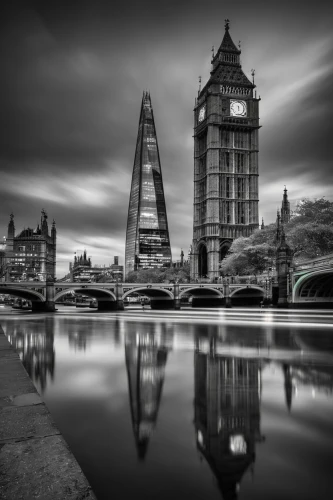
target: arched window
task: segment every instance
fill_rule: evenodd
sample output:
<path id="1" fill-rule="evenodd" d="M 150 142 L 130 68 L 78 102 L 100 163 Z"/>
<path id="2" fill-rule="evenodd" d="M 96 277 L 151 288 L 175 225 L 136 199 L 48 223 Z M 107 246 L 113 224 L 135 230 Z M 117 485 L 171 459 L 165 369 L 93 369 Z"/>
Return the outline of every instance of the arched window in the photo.
<path id="1" fill-rule="evenodd" d="M 198 267 L 199 275 L 200 277 L 204 277 L 207 276 L 208 271 L 207 260 L 207 250 L 205 245 L 201 245 L 199 251 L 199 258 Z"/>

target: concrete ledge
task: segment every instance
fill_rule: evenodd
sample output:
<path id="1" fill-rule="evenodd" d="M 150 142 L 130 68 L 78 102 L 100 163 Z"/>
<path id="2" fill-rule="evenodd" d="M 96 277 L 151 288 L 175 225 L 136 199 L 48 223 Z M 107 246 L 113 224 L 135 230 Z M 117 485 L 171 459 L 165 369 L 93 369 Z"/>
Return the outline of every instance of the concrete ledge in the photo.
<path id="1" fill-rule="evenodd" d="M 35 498 L 42 500 L 97 500 L 86 478 L 64 439 L 57 428 L 50 413 L 38 394 L 36 389 L 23 366 L 18 355 L 8 341 L 0 325 L 0 498 L 6 500 L 23 500 Z"/>

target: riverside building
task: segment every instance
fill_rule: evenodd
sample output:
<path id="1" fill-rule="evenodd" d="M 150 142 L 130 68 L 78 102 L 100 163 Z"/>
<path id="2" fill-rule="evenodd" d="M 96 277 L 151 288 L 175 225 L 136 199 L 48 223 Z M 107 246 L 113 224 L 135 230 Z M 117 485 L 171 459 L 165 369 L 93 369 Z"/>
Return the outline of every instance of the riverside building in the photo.
<path id="1" fill-rule="evenodd" d="M 253 69 L 251 82 L 243 72 L 240 60 L 241 51 L 232 40 L 229 31 L 229 21 L 226 20 L 224 37 L 216 54 L 213 53 L 211 75 L 206 85 L 199 89 L 194 111 L 194 216 L 191 261 L 191 279 L 205 277 L 215 280 L 219 275 L 219 264 L 226 254 L 233 240 L 241 236 L 247 237 L 259 227 L 258 216 L 258 157 L 259 99 L 256 95 Z"/>
<path id="2" fill-rule="evenodd" d="M 39 281 L 54 280 L 56 268 L 56 233 L 55 220 L 52 224 L 51 231 L 49 231 L 46 212 L 42 210 L 41 220 L 35 229 L 27 228 L 23 229 L 17 236 L 15 232 L 14 217 L 13 213 L 10 216 L 6 241 L 3 247 L 3 253 L 2 278 L 6 280 L 15 281 L 29 281 L 34 280 Z"/>

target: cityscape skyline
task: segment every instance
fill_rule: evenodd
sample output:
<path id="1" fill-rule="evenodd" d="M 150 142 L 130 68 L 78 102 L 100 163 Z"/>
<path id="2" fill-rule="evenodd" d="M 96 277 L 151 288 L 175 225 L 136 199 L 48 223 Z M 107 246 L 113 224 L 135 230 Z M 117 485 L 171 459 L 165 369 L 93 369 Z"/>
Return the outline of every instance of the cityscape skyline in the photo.
<path id="1" fill-rule="evenodd" d="M 296 2 L 269 6 L 260 1 L 253 2 L 250 9 L 246 1 L 223 3 L 212 1 L 208 10 L 198 10 L 199 2 L 162 3 L 158 7 L 148 0 L 136 11 L 133 5 L 110 7 L 102 3 L 85 2 L 83 6 L 61 3 L 44 5 L 37 1 L 30 1 L 21 9 L 13 2 L 2 19 L 1 42 L 4 49 L 1 61 L 5 77 L 0 86 L 2 113 L 0 209 L 1 238 L 6 234 L 10 212 L 22 224 L 17 231 L 32 225 L 37 213 L 43 208 L 55 218 L 58 231 L 57 277 L 65 275 L 75 252 L 86 250 L 96 264 L 111 262 L 113 255 L 120 255 L 124 264 L 126 222 L 138 120 L 138 104 L 144 89 L 149 89 L 153 99 L 163 170 L 164 187 L 173 257 L 176 261 L 182 247 L 186 255 L 191 242 L 193 210 L 193 108 L 198 89 L 198 75 L 205 83 L 209 77 L 212 44 L 219 47 L 223 36 L 225 18 L 229 18 L 231 33 L 235 42 L 241 39 L 243 69 L 247 75 L 256 68 L 255 81 L 261 97 L 260 168 L 260 195 L 259 216 L 264 218 L 266 224 L 273 222 L 286 184 L 292 208 L 301 197 L 331 197 L 333 178 L 330 171 L 329 118 L 332 107 L 331 87 L 333 71 L 331 52 L 333 44 L 330 23 L 332 7 L 327 6 L 313 17 L 312 7 Z M 149 30 L 144 27 L 148 18 Z"/>

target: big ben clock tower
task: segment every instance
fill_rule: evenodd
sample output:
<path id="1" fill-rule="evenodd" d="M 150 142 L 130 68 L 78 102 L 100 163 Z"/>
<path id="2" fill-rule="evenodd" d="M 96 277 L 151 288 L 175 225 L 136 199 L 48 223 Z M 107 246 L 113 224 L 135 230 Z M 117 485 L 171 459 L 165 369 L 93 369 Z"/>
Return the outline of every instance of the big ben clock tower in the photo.
<path id="1" fill-rule="evenodd" d="M 211 76 L 207 83 L 199 92 L 194 111 L 194 219 L 191 261 L 191 279 L 206 277 L 213 279 L 219 277 L 219 263 L 224 257 L 234 239 L 242 236 L 246 237 L 259 227 L 258 216 L 258 155 L 259 99 L 256 98 L 255 85 L 244 75 L 240 62 L 241 51 L 234 45 L 229 32 L 229 21 L 226 20 L 224 37 L 217 53 L 213 55 Z"/>

